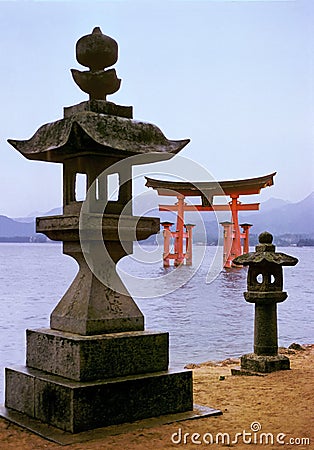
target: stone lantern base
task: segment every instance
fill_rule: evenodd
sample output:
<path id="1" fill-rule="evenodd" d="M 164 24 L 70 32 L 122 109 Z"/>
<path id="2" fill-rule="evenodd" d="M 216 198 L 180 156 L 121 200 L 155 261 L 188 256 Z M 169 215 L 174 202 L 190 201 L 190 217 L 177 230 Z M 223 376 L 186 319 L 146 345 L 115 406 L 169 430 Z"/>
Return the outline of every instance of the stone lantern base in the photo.
<path id="1" fill-rule="evenodd" d="M 104 335 L 84 336 L 47 329 L 27 330 L 27 366 L 23 367 L 6 368 L 6 387 L 5 406 L 10 411 L 14 411 L 70 433 L 78 433 L 83 431 L 162 415 L 179 413 L 193 410 L 193 398 L 192 371 L 168 371 L 168 333 L 159 333 L 146 331 L 114 333 Z"/>
<path id="2" fill-rule="evenodd" d="M 241 375 L 250 374 L 255 372 L 260 373 L 268 373 L 277 371 L 282 370 L 290 370 L 290 362 L 289 358 L 283 355 L 278 354 L 273 356 L 259 355 L 252 353 L 241 356 L 241 369 L 232 369 L 232 375 Z"/>

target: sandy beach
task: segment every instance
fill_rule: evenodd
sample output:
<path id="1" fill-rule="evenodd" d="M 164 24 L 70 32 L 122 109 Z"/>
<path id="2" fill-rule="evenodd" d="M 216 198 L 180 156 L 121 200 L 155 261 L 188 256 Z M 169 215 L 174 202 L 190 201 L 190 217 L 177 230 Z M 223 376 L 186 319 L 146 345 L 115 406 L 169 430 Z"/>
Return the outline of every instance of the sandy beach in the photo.
<path id="1" fill-rule="evenodd" d="M 65 447 L 46 440 L 26 430 L 0 419 L 0 450 L 33 450 L 56 449 L 66 448 L 70 450 L 151 450 L 182 448 L 190 449 L 197 448 L 222 448 L 229 447 L 243 449 L 252 446 L 256 449 L 270 448 L 275 449 L 289 448 L 310 449 L 314 441 L 313 425 L 314 421 L 313 409 L 314 359 L 314 345 L 303 345 L 301 350 L 281 349 L 282 353 L 288 355 L 291 361 L 291 370 L 277 372 L 260 376 L 231 376 L 231 369 L 239 364 L 238 360 L 230 359 L 220 362 L 209 361 L 198 365 L 188 363 L 187 367 L 193 369 L 194 385 L 194 403 L 220 409 L 224 415 L 174 423 L 150 428 L 143 429 L 81 443 L 72 444 Z"/>

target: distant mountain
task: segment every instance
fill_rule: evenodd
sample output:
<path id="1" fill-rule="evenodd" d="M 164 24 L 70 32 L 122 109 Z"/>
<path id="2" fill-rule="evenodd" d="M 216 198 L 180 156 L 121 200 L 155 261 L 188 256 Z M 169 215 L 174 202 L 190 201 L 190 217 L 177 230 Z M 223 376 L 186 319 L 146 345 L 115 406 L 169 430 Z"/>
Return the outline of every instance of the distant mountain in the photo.
<path id="1" fill-rule="evenodd" d="M 35 217 L 30 216 L 12 219 L 5 216 L 0 216 L 0 242 L 43 242 L 47 240 L 46 236 L 36 232 L 35 227 Z M 62 208 L 55 208 L 45 213 L 40 213 L 38 212 L 36 216 L 40 216 L 57 215 L 62 213 Z"/>
<path id="2" fill-rule="evenodd" d="M 243 213 L 239 216 L 246 219 L 244 220 L 253 224 L 252 232 L 259 233 L 266 230 L 275 235 L 279 235 L 289 233 L 314 235 L 314 192 L 298 203 L 285 203 L 280 206 L 269 209 L 266 204 L 267 202 L 261 204 L 260 210 L 253 214 Z"/>
<path id="3" fill-rule="evenodd" d="M 280 208 L 287 205 L 291 204 L 292 203 L 285 200 L 275 198 L 271 198 L 263 202 L 262 202 L 260 207 L 262 211 L 269 211 L 271 210 Z"/>
<path id="4" fill-rule="evenodd" d="M 37 217 L 44 216 L 50 216 L 57 215 L 61 215 L 63 211 L 63 208 L 62 207 L 58 207 L 53 209 L 52 209 L 47 212 L 40 214 L 37 215 Z"/>
<path id="5" fill-rule="evenodd" d="M 259 211 L 239 213 L 239 222 L 244 222 L 253 223 L 251 233 L 255 235 L 266 230 L 270 232 L 275 236 L 279 236 L 287 234 L 297 235 L 301 238 L 314 238 L 314 192 L 298 203 L 292 203 L 282 200 L 272 198 L 265 202 L 261 203 Z M 159 198 L 155 191 L 148 191 L 143 194 L 136 196 L 133 201 L 133 209 L 135 215 L 143 215 L 153 217 L 159 217 L 161 221 L 165 221 L 176 222 L 176 214 L 172 212 L 160 212 L 158 208 L 159 203 L 168 204 L 166 203 L 174 204 L 174 199 L 170 197 Z M 35 218 L 31 217 L 12 219 L 5 216 L 0 216 L 0 238 L 30 237 L 38 236 L 35 232 Z M 185 218 L 185 222 L 197 224 L 194 231 L 195 240 L 199 239 L 203 241 L 204 235 L 202 231 L 204 221 L 208 242 L 214 242 L 217 237 L 217 230 L 219 226 L 214 218 L 213 213 L 203 212 L 200 214 L 190 213 L 186 213 Z M 41 216 L 56 215 L 62 214 L 62 208 L 56 208 L 44 213 L 37 213 Z"/>
<path id="6" fill-rule="evenodd" d="M 36 217 L 40 217 L 54 215 L 58 215 L 62 214 L 62 207 L 58 207 L 50 210 L 47 212 L 41 212 L 35 211 L 37 212 L 32 213 L 26 217 L 24 217 L 14 218 L 13 220 L 17 222 L 32 223 L 33 223 Z"/>
<path id="7" fill-rule="evenodd" d="M 35 234 L 34 220 L 30 223 L 18 222 L 5 216 L 0 216 L 0 237 L 12 237 L 31 236 Z"/>

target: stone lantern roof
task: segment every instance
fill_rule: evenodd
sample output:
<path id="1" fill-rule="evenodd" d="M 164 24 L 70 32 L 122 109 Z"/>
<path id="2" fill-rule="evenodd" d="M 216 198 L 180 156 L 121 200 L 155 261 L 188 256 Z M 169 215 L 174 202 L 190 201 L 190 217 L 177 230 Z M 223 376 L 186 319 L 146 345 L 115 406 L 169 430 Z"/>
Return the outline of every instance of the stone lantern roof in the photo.
<path id="1" fill-rule="evenodd" d="M 264 232 L 259 235 L 259 245 L 255 246 L 256 252 L 252 252 L 239 256 L 233 260 L 233 264 L 239 265 L 250 266 L 260 264 L 265 262 L 275 264 L 279 266 L 292 266 L 297 265 L 298 259 L 289 255 L 279 252 L 275 252 L 275 245 L 272 245 L 273 237 L 269 232 Z"/>
<path id="2" fill-rule="evenodd" d="M 121 159 L 138 154 L 155 153 L 168 153 L 169 157 L 173 156 L 189 143 L 189 139 L 176 141 L 167 139 L 159 128 L 152 124 L 116 116 L 87 111 L 41 126 L 31 139 L 22 141 L 11 139 L 7 141 L 27 159 L 61 163 L 67 159 L 84 153 L 102 156 L 114 155 Z"/>

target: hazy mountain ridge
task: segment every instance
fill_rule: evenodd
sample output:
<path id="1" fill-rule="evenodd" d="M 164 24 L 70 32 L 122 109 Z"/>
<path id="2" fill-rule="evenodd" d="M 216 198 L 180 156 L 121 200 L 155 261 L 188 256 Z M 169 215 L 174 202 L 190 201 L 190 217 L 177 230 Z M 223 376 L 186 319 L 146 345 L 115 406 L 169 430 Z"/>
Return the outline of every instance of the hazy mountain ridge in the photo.
<path id="1" fill-rule="evenodd" d="M 27 236 L 31 236 L 35 234 L 34 219 L 30 223 L 18 222 L 12 219 L 5 216 L 0 216 L 0 237 L 4 237 Z"/>
<path id="2" fill-rule="evenodd" d="M 301 239 L 314 239 L 314 234 L 314 192 L 300 202 L 294 203 L 279 199 L 272 198 L 260 204 L 260 211 L 239 212 L 239 221 L 253 224 L 251 231 L 252 237 L 266 230 L 270 232 L 276 237 L 287 235 L 286 240 L 289 243 L 296 243 Z M 0 241 L 14 241 L 21 242 L 21 237 L 26 242 L 40 240 L 43 236 L 35 233 L 35 217 L 29 217 L 12 219 L 2 215 L 0 218 Z M 160 212 L 158 209 L 158 204 L 175 203 L 173 198 L 165 198 L 159 199 L 155 191 L 148 191 L 134 198 L 134 214 L 156 217 L 160 217 L 161 222 L 166 220 L 175 222 L 175 213 L 169 212 Z M 217 231 L 218 225 L 213 212 L 202 212 L 200 215 L 195 213 L 186 213 L 185 221 L 196 224 L 194 234 L 195 240 L 204 240 L 204 232 L 202 232 L 204 221 L 207 237 L 207 242 L 214 242 L 217 236 Z M 43 216 L 63 214 L 61 206 L 44 213 L 38 213 Z"/>
<path id="3" fill-rule="evenodd" d="M 261 204 L 260 211 L 253 214 L 246 213 L 241 215 L 247 221 L 253 224 L 252 232 L 257 233 L 267 230 L 275 235 L 280 235 L 289 233 L 296 234 L 303 234 L 314 235 L 314 192 L 298 203 L 288 203 L 276 208 L 266 209 L 266 202 Z"/>
<path id="4" fill-rule="evenodd" d="M 58 207 L 52 209 L 47 212 L 37 212 L 29 215 L 25 217 L 20 217 L 11 219 L 17 222 L 32 223 L 34 223 L 36 217 L 46 216 L 55 215 L 61 215 L 62 213 L 62 207 Z"/>
<path id="5" fill-rule="evenodd" d="M 291 245 L 296 244 L 302 240 L 306 242 L 310 240 L 314 239 L 314 192 L 301 201 L 294 203 L 279 199 L 273 198 L 261 203 L 259 211 L 244 211 L 239 213 L 239 223 L 247 222 L 253 225 L 251 229 L 252 245 L 257 241 L 257 235 L 266 230 L 272 233 L 276 239 L 276 242 L 282 245 Z M 196 224 L 194 231 L 194 241 L 204 241 L 204 232 L 201 231 L 205 225 L 208 244 L 217 242 L 217 229 L 219 226 L 213 212 L 203 212 L 199 214 L 193 213 L 185 213 L 185 223 L 189 222 Z M 168 221 L 175 222 L 175 214 L 170 212 L 160 212 L 158 209 L 158 197 L 147 193 L 140 197 L 134 209 L 137 214 L 143 214 L 147 211 L 145 215 L 161 217 L 161 221 Z M 223 213 L 219 218 L 220 221 L 225 220 L 230 220 L 230 213 Z M 163 197 L 159 203 L 166 203 Z"/>

